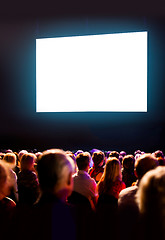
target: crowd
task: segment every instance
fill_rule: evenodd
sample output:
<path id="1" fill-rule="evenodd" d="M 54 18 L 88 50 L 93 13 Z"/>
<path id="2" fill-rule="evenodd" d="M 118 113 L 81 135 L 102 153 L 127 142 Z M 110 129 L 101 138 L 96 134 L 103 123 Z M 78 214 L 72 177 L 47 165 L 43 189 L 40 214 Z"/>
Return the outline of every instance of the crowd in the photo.
<path id="1" fill-rule="evenodd" d="M 74 240 L 89 239 L 114 239 L 119 240 L 128 239 L 149 239 L 154 238 L 162 240 L 165 239 L 165 158 L 163 152 L 159 150 L 152 153 L 147 153 L 137 150 L 132 154 L 128 154 L 123 151 L 119 152 L 115 151 L 105 151 L 97 149 L 93 149 L 89 151 L 77 150 L 79 151 L 66 151 L 59 149 L 49 149 L 42 152 L 35 151 L 23 150 L 16 152 L 9 149 L 0 153 L 0 233 L 1 239 L 52 239 L 70 239 Z"/>

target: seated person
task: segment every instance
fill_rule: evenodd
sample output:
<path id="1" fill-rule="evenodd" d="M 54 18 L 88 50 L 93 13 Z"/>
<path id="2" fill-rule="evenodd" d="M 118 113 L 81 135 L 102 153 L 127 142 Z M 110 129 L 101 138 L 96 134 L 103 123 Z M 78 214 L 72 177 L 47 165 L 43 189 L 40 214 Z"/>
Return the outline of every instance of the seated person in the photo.
<path id="1" fill-rule="evenodd" d="M 136 182 L 137 179 L 134 173 L 134 169 L 135 159 L 133 155 L 128 155 L 124 156 L 124 157 L 122 161 L 122 180 L 125 182 L 126 186 L 127 187 L 133 186 L 131 185 L 135 182 Z"/>
<path id="2" fill-rule="evenodd" d="M 105 156 L 103 152 L 101 151 L 97 151 L 93 153 L 92 156 L 92 160 L 94 164 L 92 168 L 90 168 L 89 173 L 89 174 L 96 182 L 97 183 L 98 183 L 104 171 L 104 166 Z"/>
<path id="3" fill-rule="evenodd" d="M 135 162 L 135 174 L 137 177 L 137 181 L 135 185 L 127 188 L 123 190 L 120 192 L 118 202 L 119 206 L 121 209 L 126 208 L 130 209 L 130 207 L 137 209 L 136 194 L 140 181 L 144 174 L 150 170 L 156 168 L 159 164 L 157 159 L 151 154 L 142 154 Z"/>
<path id="4" fill-rule="evenodd" d="M 159 163 L 159 166 L 165 166 L 165 160 L 164 153 L 160 150 L 156 150 L 158 151 L 153 152 L 153 156 L 156 157 Z"/>
<path id="5" fill-rule="evenodd" d="M 10 177 L 10 169 L 5 163 L 1 161 L 0 164 L 0 229 L 1 239 L 8 239 L 9 230 L 10 230 L 12 223 L 12 219 L 16 205 L 16 203 L 11 199 L 6 196 L 8 196 L 10 195 L 10 191 L 12 184 L 12 180 Z"/>
<path id="6" fill-rule="evenodd" d="M 112 239 L 116 239 L 118 230 L 118 221 L 117 217 L 118 205 L 118 196 L 121 190 L 125 188 L 125 184 L 122 180 L 121 169 L 121 164 L 119 160 L 115 157 L 111 157 L 113 158 L 108 158 L 105 167 L 104 172 L 97 186 L 98 188 L 98 193 L 99 195 L 96 210 L 96 214 L 97 218 L 96 225 L 98 239 L 105 239 L 110 232 Z"/>
<path id="7" fill-rule="evenodd" d="M 37 200 L 39 196 L 40 192 L 39 188 L 39 184 L 37 176 L 34 169 L 34 165 L 36 157 L 35 154 L 31 153 L 26 153 L 22 156 L 20 164 L 20 171 L 18 174 L 17 185 L 18 183 L 18 195 L 19 199 L 18 203 L 21 204 L 26 204 L 33 205 Z"/>
<path id="8" fill-rule="evenodd" d="M 120 221 L 121 234 L 121 238 L 122 240 L 124 236 L 128 239 L 132 239 L 134 236 L 136 231 L 136 227 L 139 217 L 139 212 L 138 205 L 136 199 L 136 195 L 139 185 L 140 182 L 145 173 L 157 167 L 159 163 L 157 159 L 151 154 L 143 154 L 139 156 L 135 162 L 135 176 L 136 174 L 138 180 L 137 181 L 135 185 L 127 188 L 121 191 L 119 195 L 118 204 L 119 217 Z"/>
<path id="9" fill-rule="evenodd" d="M 9 198 L 10 198 L 17 203 L 18 201 L 18 191 L 17 180 L 17 176 L 14 170 L 13 170 L 16 166 L 16 162 L 17 158 L 15 154 L 11 152 L 9 152 L 4 155 L 3 160 L 4 161 L 9 164 L 7 165 L 10 166 L 10 177 L 12 180 L 12 184 Z"/>
<path id="10" fill-rule="evenodd" d="M 71 239 L 75 240 L 76 233 L 75 226 L 74 215 L 71 208 L 66 204 L 67 197 L 71 194 L 73 187 L 73 181 L 72 176 L 74 169 L 74 165 L 73 161 L 63 150 L 57 149 L 51 149 L 43 152 L 39 157 L 37 164 L 37 171 L 41 192 L 40 198 L 38 200 L 31 208 L 28 215 L 22 217 L 20 212 L 19 217 L 17 214 L 17 224 L 19 227 L 19 236 L 17 233 L 16 240 L 26 239 L 30 239 L 34 240 L 38 239 L 43 240 L 61 239 L 62 240 Z"/>
<path id="11" fill-rule="evenodd" d="M 117 157 L 115 158 L 119 159 L 119 154 L 120 156 L 119 152 L 115 151 L 112 151 L 110 152 L 108 157 Z"/>
<path id="12" fill-rule="evenodd" d="M 157 167 L 157 168 L 146 173 L 141 180 L 139 186 L 137 193 L 137 202 L 139 207 L 140 215 L 141 213 L 140 230 L 140 239 L 155 239 L 164 240 L 165 238 L 165 210 L 164 212 L 165 206 L 165 167 L 163 166 L 162 166 Z"/>
<path id="13" fill-rule="evenodd" d="M 88 174 L 89 168 L 90 158 L 90 154 L 87 152 L 82 152 L 84 153 L 79 153 L 76 157 L 76 161 L 78 169 L 78 171 L 77 173 L 73 175 L 73 180 L 74 184 L 73 191 L 74 191 L 82 195 L 87 198 L 90 201 L 91 205 L 91 206 L 94 210 L 96 203 L 96 199 L 97 195 L 96 190 L 96 185 L 97 187 L 95 180 L 89 176 L 91 175 Z"/>
<path id="14" fill-rule="evenodd" d="M 109 157 L 105 166 L 104 173 L 101 178 L 97 186 L 98 190 L 99 198 L 100 196 L 100 195 L 104 194 L 112 196 L 117 199 L 121 190 L 122 190 L 126 187 L 124 182 L 122 181 L 121 166 L 120 161 L 115 157 Z"/>

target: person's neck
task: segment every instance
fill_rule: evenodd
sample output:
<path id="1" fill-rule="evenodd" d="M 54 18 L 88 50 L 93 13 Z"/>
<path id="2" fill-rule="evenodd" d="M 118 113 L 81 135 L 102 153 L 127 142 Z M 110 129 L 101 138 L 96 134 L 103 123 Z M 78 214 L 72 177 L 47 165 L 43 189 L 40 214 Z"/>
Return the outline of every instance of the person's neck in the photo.
<path id="1" fill-rule="evenodd" d="M 89 167 L 87 167 L 87 168 L 79 170 L 79 171 L 83 171 L 88 173 Z"/>
<path id="2" fill-rule="evenodd" d="M 61 200 L 62 202 L 66 203 L 68 195 L 68 192 L 64 189 L 62 189 L 62 190 L 56 193 L 57 198 Z"/>

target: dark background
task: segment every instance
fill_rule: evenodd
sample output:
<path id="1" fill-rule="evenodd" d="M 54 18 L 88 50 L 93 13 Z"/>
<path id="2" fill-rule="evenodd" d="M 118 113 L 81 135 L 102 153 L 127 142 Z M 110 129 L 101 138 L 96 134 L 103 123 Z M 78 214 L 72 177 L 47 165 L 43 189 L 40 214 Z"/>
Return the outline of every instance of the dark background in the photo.
<path id="1" fill-rule="evenodd" d="M 160 149 L 165 151 L 165 101 L 164 97 L 165 79 L 165 9 L 163 1 L 132 1 L 128 0 L 124 1 L 119 0 L 113 1 L 44 1 L 33 1 L 7 1 L 1 4 L 0 13 L 0 149 L 6 149 L 10 148 L 14 150 L 25 149 L 34 149 L 43 150 L 51 147 L 74 150 L 78 149 L 89 150 L 93 148 L 97 148 L 105 150 L 125 150 L 132 154 L 137 148 L 147 152 L 151 152 Z M 74 35 L 136 31 L 148 30 L 148 113 L 35 113 L 36 100 L 35 65 L 35 39 L 41 37 L 68 36 Z M 109 89 L 110 95 L 113 89 Z M 62 94 L 61 98 L 66 98 Z M 117 91 L 115 96 L 118 97 Z"/>

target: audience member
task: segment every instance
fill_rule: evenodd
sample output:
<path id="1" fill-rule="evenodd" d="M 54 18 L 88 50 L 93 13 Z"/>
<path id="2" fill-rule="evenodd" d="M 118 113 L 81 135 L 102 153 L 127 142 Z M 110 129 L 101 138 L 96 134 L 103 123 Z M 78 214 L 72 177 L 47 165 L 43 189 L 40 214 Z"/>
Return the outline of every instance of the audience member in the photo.
<path id="1" fill-rule="evenodd" d="M 18 153 L 16 152 L 12 152 L 15 154 L 16 158 L 16 165 L 13 170 L 16 174 L 18 177 L 18 174 L 20 170 L 20 163 L 18 157 Z"/>
<path id="2" fill-rule="evenodd" d="M 117 231 L 118 227 L 117 211 L 118 209 L 118 196 L 121 190 L 125 188 L 125 184 L 122 180 L 121 170 L 121 166 L 120 162 L 117 158 L 113 157 L 112 158 L 108 158 L 107 162 L 105 166 L 104 172 L 97 186 L 98 188 L 98 193 L 99 195 L 96 210 L 96 223 L 95 223 L 97 231 L 96 233 L 97 237 L 97 239 L 105 238 L 109 236 L 113 239 L 117 239 L 118 235 Z"/>
<path id="3" fill-rule="evenodd" d="M 18 161 L 20 162 L 23 155 L 29 152 L 26 150 L 20 150 L 18 153 Z"/>
<path id="4" fill-rule="evenodd" d="M 160 166 L 165 166 L 165 160 L 164 153 L 160 150 L 156 150 L 158 151 L 153 152 L 153 154 L 157 159 L 159 163 Z"/>
<path id="5" fill-rule="evenodd" d="M 73 181 L 72 176 L 74 168 L 73 160 L 62 150 L 58 149 L 51 149 L 43 152 L 43 153 L 39 158 L 37 165 L 37 170 L 40 187 L 41 191 L 41 195 L 38 201 L 31 209 L 24 219 L 24 222 L 21 221 L 21 212 L 19 216 L 17 214 L 17 224 L 18 224 L 20 232 L 16 239 L 30 239 L 34 240 L 38 239 L 45 240 L 59 239 L 63 240 L 70 239 L 76 240 L 76 228 L 74 219 L 74 215 L 70 207 L 66 203 L 67 197 L 71 194 L 73 187 Z"/>
<path id="6" fill-rule="evenodd" d="M 104 174 L 102 176 L 99 182 L 98 183 L 98 191 L 99 197 L 103 194 L 109 195 L 115 197 L 117 200 L 120 192 L 120 191 L 126 187 L 124 182 L 122 181 L 121 166 L 120 161 L 115 157 L 109 157 L 109 158 L 105 166 Z"/>
<path id="7" fill-rule="evenodd" d="M 10 191 L 12 184 L 11 174 L 10 173 L 10 169 L 6 163 L 1 161 L 0 164 L 0 233 L 1 239 L 9 239 L 9 233 L 12 223 L 12 219 L 15 207 L 16 207 L 16 203 L 11 199 L 6 196 L 8 196 L 10 195 Z"/>
<path id="8" fill-rule="evenodd" d="M 118 203 L 119 211 L 120 222 L 121 234 L 121 239 L 123 239 L 123 237 L 127 237 L 127 239 L 132 239 L 135 233 L 136 229 L 136 225 L 138 221 L 139 215 L 139 211 L 138 206 L 136 200 L 136 195 L 140 180 L 144 175 L 144 174 L 150 170 L 155 168 L 158 166 L 158 162 L 156 158 L 151 154 L 142 154 L 135 162 L 135 176 L 136 174 L 138 180 L 137 181 L 135 185 L 127 188 L 121 191 L 119 195 Z"/>
<path id="9" fill-rule="evenodd" d="M 84 153 L 79 153 L 76 157 L 76 161 L 78 168 L 78 172 L 73 176 L 73 180 L 74 184 L 73 191 L 84 196 L 85 197 L 89 200 L 93 209 L 95 208 L 97 199 L 96 184 L 95 180 L 93 178 L 92 179 L 88 173 L 89 170 L 90 156 L 89 152 L 82 152 Z"/>
<path id="10" fill-rule="evenodd" d="M 2 160 L 5 154 L 6 153 L 0 152 L 0 160 Z"/>
<path id="11" fill-rule="evenodd" d="M 122 179 L 126 185 L 126 187 L 128 187 L 132 186 L 133 183 L 136 182 L 137 179 L 134 173 L 134 168 L 135 160 L 133 155 L 128 155 L 124 156 L 124 157 L 122 161 Z"/>
<path id="12" fill-rule="evenodd" d="M 94 163 L 93 167 L 89 169 L 89 174 L 96 182 L 97 183 L 98 183 L 104 171 L 105 156 L 103 152 L 101 151 L 95 151 L 97 152 L 93 152 L 92 157 L 93 163 Z"/>
<path id="13" fill-rule="evenodd" d="M 72 158 L 74 163 L 74 172 L 75 174 L 78 170 L 76 160 L 76 158 L 73 152 L 68 150 L 67 152 L 66 150 L 66 154 Z"/>
<path id="14" fill-rule="evenodd" d="M 20 166 L 20 171 L 18 174 L 17 185 L 18 183 L 18 188 L 19 204 L 28 204 L 33 205 L 37 200 L 39 196 L 40 191 L 39 190 L 39 185 L 37 176 L 34 169 L 34 165 L 36 157 L 35 154 L 31 153 L 24 153 L 21 159 Z"/>
<path id="15" fill-rule="evenodd" d="M 120 156 L 125 157 L 127 155 L 125 151 L 120 151 L 119 155 L 122 155 Z"/>
<path id="16" fill-rule="evenodd" d="M 4 155 L 3 160 L 4 161 L 7 163 L 10 168 L 9 173 L 10 173 L 10 177 L 12 181 L 11 191 L 10 192 L 10 196 L 7 196 L 10 198 L 15 202 L 17 203 L 18 201 L 18 191 L 17 180 L 17 176 L 13 169 L 16 167 L 16 162 L 17 158 L 15 154 L 12 152 L 9 151 Z"/>
<path id="17" fill-rule="evenodd" d="M 119 152 L 115 151 L 112 151 L 110 152 L 108 157 L 116 157 L 118 160 L 119 156 Z"/>
<path id="18" fill-rule="evenodd" d="M 78 169 L 77 173 L 73 175 L 73 180 L 74 184 L 73 191 L 70 197 L 68 197 L 68 202 L 74 206 L 76 210 L 76 214 L 77 230 L 78 233 L 77 238 L 80 240 L 89 239 L 89 240 L 93 238 L 94 222 L 94 213 L 96 202 L 97 193 L 96 192 L 96 183 L 94 179 L 90 177 L 88 173 L 91 156 L 89 152 L 82 152 L 84 153 L 79 153 L 76 157 L 76 161 Z"/>
<path id="19" fill-rule="evenodd" d="M 159 166 L 157 168 L 146 173 L 140 182 L 137 194 L 137 200 L 139 204 L 139 208 L 141 216 L 140 235 L 140 239 L 146 240 L 155 239 L 164 240 L 165 238 L 165 167 Z"/>
<path id="20" fill-rule="evenodd" d="M 46 240 L 58 239 L 62 240 L 68 238 L 74 240 L 89 240 L 93 239 L 98 240 L 109 237 L 115 240 L 121 240 L 125 239 L 129 240 L 136 239 L 148 240 L 153 237 L 160 240 L 165 240 L 165 224 L 164 220 L 165 216 L 164 206 L 165 198 L 165 167 L 160 165 L 165 165 L 165 158 L 163 152 L 158 150 L 149 155 L 140 150 L 136 150 L 133 155 L 126 155 L 126 152 L 109 151 L 105 152 L 97 149 L 87 152 L 80 150 L 75 152 L 58 149 L 52 149 L 41 152 L 33 151 L 35 154 L 29 151 L 22 150 L 17 153 L 9 149 L 0 154 L 0 216 L 1 236 L 6 235 L 5 239 L 15 238 L 18 240 L 33 240 L 37 239 Z M 17 183 L 18 185 L 18 196 L 17 193 Z M 12 167 L 17 165 L 17 169 Z M 12 197 L 13 192 L 16 197 Z"/>
<path id="21" fill-rule="evenodd" d="M 118 158 L 122 165 L 122 162 L 123 158 L 127 155 L 125 151 L 120 151 L 119 156 L 119 158 Z"/>
<path id="22" fill-rule="evenodd" d="M 153 152 L 153 155 L 157 158 L 161 157 L 163 160 L 164 156 L 164 155 L 162 151 L 160 150 L 155 150 L 157 151 Z"/>

